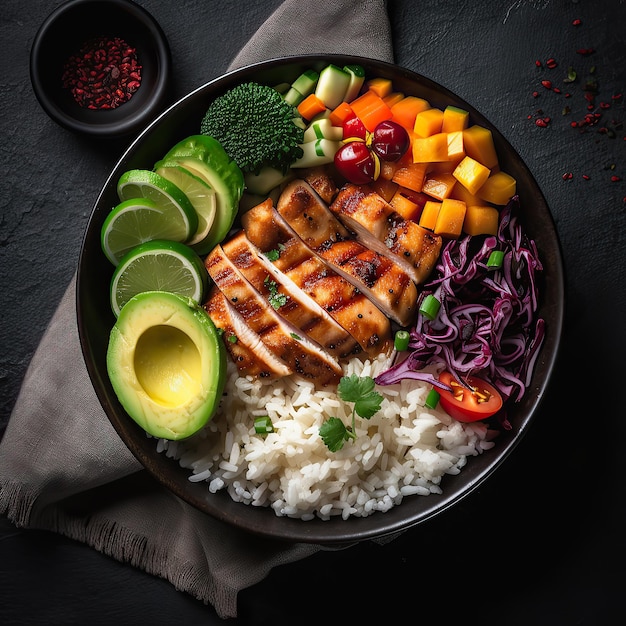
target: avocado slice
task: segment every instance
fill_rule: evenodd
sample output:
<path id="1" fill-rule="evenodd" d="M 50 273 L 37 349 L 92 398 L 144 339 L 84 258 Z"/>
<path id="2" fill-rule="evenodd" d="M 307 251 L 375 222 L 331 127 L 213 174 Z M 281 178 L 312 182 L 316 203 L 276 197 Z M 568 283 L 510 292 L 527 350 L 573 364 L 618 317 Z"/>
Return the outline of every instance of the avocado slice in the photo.
<path id="1" fill-rule="evenodd" d="M 107 370 L 114 390 L 122 406 L 133 420 L 152 436 L 172 440 L 185 439 L 200 430 L 213 416 L 219 405 L 226 379 L 226 352 L 217 330 L 207 313 L 191 299 L 163 291 L 147 291 L 134 296 L 123 307 L 110 335 L 107 354 Z"/>
<path id="2" fill-rule="evenodd" d="M 210 233 L 203 245 L 204 249 L 211 249 L 225 238 L 231 228 L 238 213 L 239 205 L 245 186 L 244 176 L 240 168 L 227 154 L 219 142 L 210 136 L 204 135 L 192 135 L 173 146 L 160 161 L 156 163 L 154 167 L 155 171 L 167 167 L 182 167 L 204 181 L 216 192 L 216 213 Z"/>

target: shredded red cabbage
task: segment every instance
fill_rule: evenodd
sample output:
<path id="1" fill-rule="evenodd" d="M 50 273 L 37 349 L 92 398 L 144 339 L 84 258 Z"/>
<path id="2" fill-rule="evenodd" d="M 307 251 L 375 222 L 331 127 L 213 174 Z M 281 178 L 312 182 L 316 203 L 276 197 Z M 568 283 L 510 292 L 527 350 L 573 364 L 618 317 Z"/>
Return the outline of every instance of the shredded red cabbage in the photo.
<path id="1" fill-rule="evenodd" d="M 516 215 L 519 209 L 519 197 L 515 196 L 502 210 L 497 236 L 468 236 L 447 242 L 443 248 L 432 280 L 424 286 L 418 304 L 431 293 L 441 301 L 439 315 L 432 321 L 419 314 L 415 327 L 410 331 L 409 356 L 378 376 L 375 381 L 379 385 L 393 384 L 407 378 L 426 381 L 437 387 L 445 387 L 432 374 L 422 371 L 424 367 L 434 364 L 445 368 L 462 384 L 467 375 L 480 376 L 492 383 L 500 392 L 504 401 L 511 398 L 518 403 L 530 382 L 537 357 L 544 338 L 545 322 L 540 318 L 535 319 L 538 303 L 537 273 L 543 270 L 534 241 L 525 235 Z M 502 266 L 496 270 L 487 268 L 487 260 L 493 250 L 501 250 L 504 254 Z"/>

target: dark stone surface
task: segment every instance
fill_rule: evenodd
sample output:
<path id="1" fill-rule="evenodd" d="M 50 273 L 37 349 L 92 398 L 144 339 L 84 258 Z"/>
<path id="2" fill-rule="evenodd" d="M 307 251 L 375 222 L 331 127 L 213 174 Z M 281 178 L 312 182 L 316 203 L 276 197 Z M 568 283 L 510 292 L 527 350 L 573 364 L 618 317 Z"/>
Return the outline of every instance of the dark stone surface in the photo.
<path id="1" fill-rule="evenodd" d="M 565 262 L 567 309 L 563 348 L 539 417 L 515 453 L 485 485 L 449 511 L 384 546 L 366 544 L 336 553 L 326 553 L 274 570 L 266 580 L 240 594 L 240 624 L 287 624 L 302 619 L 338 623 L 344 620 L 397 623 L 407 611 L 415 619 L 479 619 L 484 624 L 593 625 L 613 623 L 610 618 L 624 614 L 621 593 L 625 573 L 623 471 L 624 409 L 619 381 L 623 372 L 625 290 L 626 132 L 622 127 L 613 139 L 594 128 L 584 134 L 568 125 L 587 113 L 582 86 L 593 65 L 599 86 L 598 103 L 626 90 L 626 4 L 616 1 L 512 1 L 506 3 L 391 0 L 389 6 L 397 62 L 443 84 L 483 112 L 522 155 L 542 187 L 558 228 Z M 59 2 L 5 0 L 0 19 L 0 120 L 2 172 L 0 179 L 0 273 L 1 279 L 0 418 L 6 424 L 28 362 L 76 266 L 82 236 L 96 195 L 125 145 L 76 137 L 55 126 L 38 106 L 28 80 L 28 53 L 38 25 Z M 19 530 L 2 521 L 0 539 L 0 624 L 219 623 L 213 611 L 165 583 L 54 534 Z M 254 3 L 146 0 L 140 3 L 157 17 L 169 39 L 177 74 L 171 97 L 177 98 L 224 71 L 232 57 L 279 1 Z M 603 113 L 602 126 L 624 120 L 624 98 Z M 547 77 L 572 96 L 568 99 L 544 89 L 538 81 Z M 561 83 L 569 65 L 579 71 L 579 81 L 568 86 Z M 535 61 L 553 57 L 560 63 L 555 70 L 537 69 Z M 539 109 L 552 120 L 545 130 L 533 124 Z M 596 48 L 592 57 L 580 57 L 577 48 Z"/>

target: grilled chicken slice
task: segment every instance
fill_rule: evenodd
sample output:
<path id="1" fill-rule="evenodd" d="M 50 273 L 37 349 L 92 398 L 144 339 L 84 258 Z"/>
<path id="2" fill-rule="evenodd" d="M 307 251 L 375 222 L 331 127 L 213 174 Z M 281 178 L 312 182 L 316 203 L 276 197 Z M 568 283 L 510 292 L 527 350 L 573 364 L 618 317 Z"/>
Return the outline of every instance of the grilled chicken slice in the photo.
<path id="1" fill-rule="evenodd" d="M 207 299 L 203 306 L 216 326 L 223 331 L 223 339 L 226 348 L 241 374 L 256 377 L 286 376 L 292 373 L 291 369 L 280 359 L 275 356 L 263 343 L 260 337 L 249 328 L 241 318 L 235 309 L 230 305 L 222 292 L 215 285 L 211 290 Z"/>
<path id="2" fill-rule="evenodd" d="M 340 325 L 312 298 L 303 291 L 286 275 L 275 267 L 268 258 L 255 248 L 242 230 L 221 246 L 231 261 L 248 281 L 285 320 L 292 324 L 336 358 L 344 359 L 354 354 L 357 341 Z"/>
<path id="3" fill-rule="evenodd" d="M 347 330 L 369 356 L 374 357 L 381 353 L 389 353 L 391 346 L 391 331 L 389 321 L 386 317 L 361 291 L 330 268 L 304 244 L 273 207 L 271 202 L 266 201 L 247 212 L 242 218 L 243 226 L 249 240 L 263 253 L 274 253 L 273 265 L 283 273 L 333 317 L 343 328 Z"/>
<path id="4" fill-rule="evenodd" d="M 329 208 L 347 228 L 356 234 L 357 238 L 367 246 L 383 254 L 392 254 L 395 262 L 399 263 L 417 284 L 424 282 L 436 264 L 442 245 L 441 237 L 398 214 L 381 196 L 364 186 L 346 184 L 339 192 Z"/>
<path id="5" fill-rule="evenodd" d="M 321 386 L 337 384 L 343 373 L 338 362 L 317 344 L 299 333 L 298 329 L 282 318 L 243 276 L 224 252 L 219 244 L 206 258 L 205 264 L 209 273 L 215 284 L 224 295 L 248 327 L 259 336 L 267 348 L 286 363 L 288 367 L 303 378 Z"/>
<path id="6" fill-rule="evenodd" d="M 293 230 L 314 253 L 318 255 L 333 269 L 361 290 L 389 317 L 403 326 L 410 325 L 416 310 L 417 290 L 411 276 L 402 266 L 389 256 L 368 248 L 353 238 L 305 181 L 294 180 L 288 185 L 279 198 L 277 210 Z"/>
<path id="7" fill-rule="evenodd" d="M 358 287 L 389 317 L 402 326 L 408 326 L 414 319 L 416 313 L 418 295 L 416 286 L 407 273 L 389 258 L 365 247 L 354 240 L 333 243 L 330 247 L 323 247 L 318 254 L 339 273 Z"/>
<path id="8" fill-rule="evenodd" d="M 333 201 L 338 191 L 336 184 L 332 177 L 329 173 L 327 168 L 323 166 L 319 166 L 302 171 L 302 178 L 311 186 L 324 202 L 328 205 Z"/>

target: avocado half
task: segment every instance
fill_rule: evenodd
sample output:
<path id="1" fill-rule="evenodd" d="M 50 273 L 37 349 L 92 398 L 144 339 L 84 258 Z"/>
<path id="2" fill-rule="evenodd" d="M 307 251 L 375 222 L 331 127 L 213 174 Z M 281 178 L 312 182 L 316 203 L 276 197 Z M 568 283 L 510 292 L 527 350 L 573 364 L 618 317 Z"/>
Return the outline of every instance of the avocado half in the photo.
<path id="1" fill-rule="evenodd" d="M 129 416 L 151 436 L 172 440 L 185 439 L 200 430 L 213 416 L 219 405 L 226 378 L 226 356 L 225 349 L 217 330 L 207 313 L 191 299 L 160 290 L 137 294 L 125 304 L 110 334 L 107 356 L 107 370 L 116 395 Z"/>

